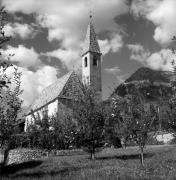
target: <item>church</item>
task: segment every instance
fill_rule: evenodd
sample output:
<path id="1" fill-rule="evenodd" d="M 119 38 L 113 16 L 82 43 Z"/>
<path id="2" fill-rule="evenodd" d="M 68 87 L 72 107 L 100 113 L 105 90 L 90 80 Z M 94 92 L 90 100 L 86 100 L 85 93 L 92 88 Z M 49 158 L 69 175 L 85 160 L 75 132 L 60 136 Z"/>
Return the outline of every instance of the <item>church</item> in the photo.
<path id="1" fill-rule="evenodd" d="M 57 113 L 58 117 L 61 113 L 63 114 L 66 109 L 70 108 L 71 101 L 79 96 L 82 91 L 82 86 L 83 84 L 93 89 L 96 94 L 96 98 L 101 101 L 102 99 L 102 92 L 101 69 L 101 58 L 102 54 L 99 46 L 96 33 L 90 15 L 90 22 L 87 29 L 87 32 L 83 47 L 81 58 L 82 64 L 82 79 L 80 79 L 78 75 L 75 71 L 69 72 L 60 78 L 54 83 L 45 88 L 41 93 L 35 100 L 31 105 L 28 112 L 25 117 L 25 123 L 24 130 L 26 131 L 30 123 L 34 123 L 34 116 L 40 116 L 41 120 L 45 113 L 50 117 Z"/>

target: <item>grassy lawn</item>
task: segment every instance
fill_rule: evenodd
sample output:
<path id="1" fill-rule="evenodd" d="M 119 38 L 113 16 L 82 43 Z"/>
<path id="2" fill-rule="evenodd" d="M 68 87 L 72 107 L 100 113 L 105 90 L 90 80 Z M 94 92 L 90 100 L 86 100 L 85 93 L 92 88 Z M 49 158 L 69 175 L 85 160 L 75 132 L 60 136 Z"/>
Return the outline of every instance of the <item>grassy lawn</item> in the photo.
<path id="1" fill-rule="evenodd" d="M 60 156 L 51 157 L 40 160 L 7 167 L 5 169 L 1 169 L 2 174 L 0 179 L 5 180 L 11 179 L 16 180 L 18 179 L 23 180 L 39 179 L 46 180 L 56 180 L 60 179 L 67 180 L 117 180 L 115 179 L 124 180 L 129 180 L 152 179 L 157 180 L 161 179 L 166 180 L 176 179 L 176 146 L 168 146 L 148 146 L 145 150 L 145 166 L 143 169 L 140 165 L 139 158 L 138 152 L 139 154 L 138 148 L 134 147 L 130 147 L 126 149 L 105 149 L 101 152 L 97 154 L 96 159 L 97 160 L 91 161 L 88 154 L 77 155 L 71 156 Z"/>

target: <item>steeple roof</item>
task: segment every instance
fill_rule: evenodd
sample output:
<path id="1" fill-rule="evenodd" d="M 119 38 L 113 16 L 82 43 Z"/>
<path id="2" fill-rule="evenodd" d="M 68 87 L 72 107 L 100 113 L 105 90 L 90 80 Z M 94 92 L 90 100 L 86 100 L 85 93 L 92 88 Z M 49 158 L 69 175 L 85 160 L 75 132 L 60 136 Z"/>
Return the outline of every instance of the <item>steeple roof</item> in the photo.
<path id="1" fill-rule="evenodd" d="M 88 52 L 93 52 L 101 54 L 100 48 L 98 43 L 97 38 L 93 24 L 91 21 L 91 19 L 87 29 L 87 32 L 84 44 L 83 46 L 83 50 L 82 55 L 83 55 Z"/>

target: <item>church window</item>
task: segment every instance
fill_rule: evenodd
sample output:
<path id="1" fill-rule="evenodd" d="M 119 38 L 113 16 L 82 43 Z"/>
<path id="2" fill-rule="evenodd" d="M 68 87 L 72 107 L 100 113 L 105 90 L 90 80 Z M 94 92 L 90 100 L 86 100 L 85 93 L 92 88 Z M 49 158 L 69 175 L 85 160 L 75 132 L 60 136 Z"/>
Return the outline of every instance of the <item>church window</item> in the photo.
<path id="1" fill-rule="evenodd" d="M 93 56 L 93 66 L 98 66 L 98 61 L 96 56 Z"/>
<path id="2" fill-rule="evenodd" d="M 85 57 L 85 67 L 87 67 L 87 57 Z"/>

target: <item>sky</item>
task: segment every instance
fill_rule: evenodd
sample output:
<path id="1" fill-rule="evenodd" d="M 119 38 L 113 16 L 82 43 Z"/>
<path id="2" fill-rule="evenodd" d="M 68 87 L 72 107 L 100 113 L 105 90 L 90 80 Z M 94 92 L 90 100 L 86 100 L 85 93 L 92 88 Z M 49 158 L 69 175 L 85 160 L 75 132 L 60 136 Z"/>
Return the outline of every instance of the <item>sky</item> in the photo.
<path id="1" fill-rule="evenodd" d="M 13 37 L 3 50 L 3 56 L 10 54 L 14 54 L 11 60 L 18 68 L 22 75 L 21 79 L 23 92 L 21 96 L 24 101 L 23 106 L 29 106 L 44 88 L 56 81 L 56 79 L 62 76 L 73 69 L 79 73 L 81 70 L 81 53 L 82 47 L 86 34 L 86 30 L 89 23 L 89 15 L 91 10 L 93 16 L 92 20 L 96 31 L 98 40 L 102 54 L 102 77 L 103 99 L 107 98 L 115 88 L 139 68 L 145 66 L 157 70 L 171 70 L 171 62 L 173 58 L 170 48 L 176 45 L 171 39 L 176 33 L 176 23 L 175 19 L 176 15 L 176 0 L 14 0 L 0 0 L 1 5 L 5 7 L 9 15 L 7 23 L 4 28 L 5 34 Z"/>

